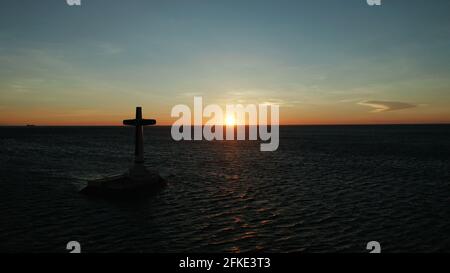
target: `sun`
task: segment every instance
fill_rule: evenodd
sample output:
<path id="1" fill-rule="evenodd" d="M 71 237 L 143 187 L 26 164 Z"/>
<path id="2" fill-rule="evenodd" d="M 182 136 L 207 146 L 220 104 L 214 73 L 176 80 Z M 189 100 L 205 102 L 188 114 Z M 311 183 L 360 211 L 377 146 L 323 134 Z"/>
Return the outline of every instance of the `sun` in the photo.
<path id="1" fill-rule="evenodd" d="M 236 124 L 235 119 L 233 115 L 229 115 L 226 117 L 225 124 L 228 126 L 232 126 Z"/>

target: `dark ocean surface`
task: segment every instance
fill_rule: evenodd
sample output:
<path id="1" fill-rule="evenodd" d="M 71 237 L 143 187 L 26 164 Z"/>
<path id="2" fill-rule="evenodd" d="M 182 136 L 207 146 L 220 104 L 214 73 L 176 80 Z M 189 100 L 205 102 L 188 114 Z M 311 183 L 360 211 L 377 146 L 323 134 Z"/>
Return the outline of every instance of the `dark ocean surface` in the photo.
<path id="1" fill-rule="evenodd" d="M 133 160 L 133 128 L 119 127 L 0 127 L 0 252 L 64 252 L 68 241 L 80 241 L 83 252 L 238 252 L 255 251 L 278 252 L 366 252 L 366 243 L 374 240 L 381 243 L 382 252 L 450 252 L 450 125 L 417 125 L 413 126 L 296 126 L 280 127 L 280 148 L 274 152 L 260 152 L 258 141 L 190 141 L 174 142 L 170 136 L 170 127 L 153 127 L 145 129 L 146 166 L 159 171 L 169 182 L 168 186 L 156 195 L 121 200 L 88 197 L 78 193 L 88 179 L 124 172 Z"/>

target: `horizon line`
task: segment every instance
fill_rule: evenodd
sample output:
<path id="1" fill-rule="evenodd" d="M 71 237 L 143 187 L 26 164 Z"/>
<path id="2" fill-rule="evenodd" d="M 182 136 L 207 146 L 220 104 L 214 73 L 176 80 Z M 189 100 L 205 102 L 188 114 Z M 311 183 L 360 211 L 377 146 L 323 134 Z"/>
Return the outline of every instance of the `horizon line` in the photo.
<path id="1" fill-rule="evenodd" d="M 292 126 L 372 126 L 395 125 L 450 125 L 450 121 L 448 122 L 422 122 L 406 123 L 326 123 L 304 124 L 277 124 L 281 127 Z M 97 124 L 53 124 L 55 125 L 44 124 L 40 125 L 36 124 L 10 124 L 0 124 L 0 127 L 53 127 L 128 127 L 130 126 L 119 124 L 115 125 Z M 150 127 L 171 127 L 171 125 L 160 124 L 162 125 L 155 125 Z M 241 125 L 233 125 L 234 127 L 239 126 L 261 126 L 257 125 L 239 124 Z M 206 126 L 204 125 L 186 125 L 190 127 L 201 126 Z M 227 127 L 227 125 L 222 125 L 223 127 Z M 271 126 L 268 123 L 267 126 Z"/>

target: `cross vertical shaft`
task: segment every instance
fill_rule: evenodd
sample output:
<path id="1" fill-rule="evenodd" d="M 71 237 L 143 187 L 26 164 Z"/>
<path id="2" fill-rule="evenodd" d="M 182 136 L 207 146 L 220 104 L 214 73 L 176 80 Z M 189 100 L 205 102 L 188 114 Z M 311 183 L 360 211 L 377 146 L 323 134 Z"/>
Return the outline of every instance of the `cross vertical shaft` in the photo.
<path id="1" fill-rule="evenodd" d="M 143 135 L 142 114 L 142 108 L 140 107 L 136 107 L 136 114 L 135 121 L 136 119 L 135 132 L 135 163 L 143 163 L 144 161 L 143 139 Z"/>

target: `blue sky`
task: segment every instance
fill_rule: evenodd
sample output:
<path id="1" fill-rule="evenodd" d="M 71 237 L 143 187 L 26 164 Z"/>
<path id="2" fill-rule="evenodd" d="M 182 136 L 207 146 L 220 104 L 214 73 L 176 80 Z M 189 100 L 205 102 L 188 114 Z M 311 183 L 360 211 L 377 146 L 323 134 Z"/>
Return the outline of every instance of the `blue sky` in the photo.
<path id="1" fill-rule="evenodd" d="M 169 124 L 171 107 L 178 103 L 191 104 L 194 95 L 202 95 L 206 103 L 253 103 L 270 102 L 280 104 L 282 123 L 379 123 L 450 122 L 450 61 L 450 1 L 384 0 L 379 8 L 368 6 L 365 0 L 265 1 L 258 0 L 224 1 L 214 0 L 154 1 L 82 0 L 81 7 L 70 7 L 62 0 L 34 1 L 10 0 L 2 2 L 0 14 L 0 124 L 112 124 L 117 123 L 137 105 L 142 105 L 147 113 Z"/>

